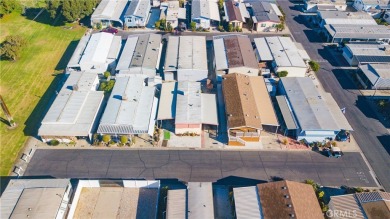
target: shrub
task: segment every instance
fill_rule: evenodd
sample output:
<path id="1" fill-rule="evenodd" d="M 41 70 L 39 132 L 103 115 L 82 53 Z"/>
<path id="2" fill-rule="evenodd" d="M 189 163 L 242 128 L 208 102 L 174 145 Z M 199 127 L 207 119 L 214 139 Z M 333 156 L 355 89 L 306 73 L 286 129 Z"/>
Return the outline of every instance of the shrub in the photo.
<path id="1" fill-rule="evenodd" d="M 111 75 L 112 74 L 108 71 L 106 71 L 105 73 L 104 71 L 104 76 L 106 79 L 110 77 Z"/>
<path id="2" fill-rule="evenodd" d="M 337 145 L 338 144 L 334 141 L 332 141 L 331 144 L 333 147 L 336 147 Z"/>
<path id="3" fill-rule="evenodd" d="M 318 198 L 321 199 L 324 197 L 325 193 L 324 191 L 320 191 L 319 193 L 318 191 Z"/>
<path id="4" fill-rule="evenodd" d="M 218 29 L 220 32 L 224 32 L 224 29 L 222 25 L 220 25 L 219 24 Z"/>
<path id="5" fill-rule="evenodd" d="M 195 22 L 191 22 L 190 25 L 190 27 L 192 31 L 196 31 L 196 23 Z"/>
<path id="6" fill-rule="evenodd" d="M 281 72 L 277 72 L 278 77 L 286 77 L 288 75 L 288 71 L 279 71 Z"/>
<path id="7" fill-rule="evenodd" d="M 105 93 L 108 93 L 112 91 L 110 90 L 112 90 L 115 83 L 115 81 L 113 80 L 111 80 L 107 82 L 102 82 L 100 85 L 99 90 L 101 91 L 105 91 Z"/>
<path id="8" fill-rule="evenodd" d="M 134 145 L 136 142 L 136 138 L 134 136 L 131 138 L 131 141 Z"/>
<path id="9" fill-rule="evenodd" d="M 20 7 L 20 5 L 19 1 L 15 0 L 4 0 L 0 1 L 0 14 L 4 15 L 5 14 L 9 14 Z"/>
<path id="10" fill-rule="evenodd" d="M 315 72 L 318 72 L 320 68 L 319 62 L 318 64 L 316 61 L 310 60 L 309 63 L 310 68 Z"/>
<path id="11" fill-rule="evenodd" d="M 104 143 L 109 143 L 111 139 L 111 136 L 109 135 L 103 135 L 102 140 Z"/>
<path id="12" fill-rule="evenodd" d="M 60 145 L 59 144 L 60 142 L 58 140 L 54 139 L 50 141 L 49 144 L 49 145 L 54 146 Z"/>
<path id="13" fill-rule="evenodd" d="M 101 23 L 97 23 L 96 25 L 96 29 L 101 30 L 102 28 L 102 24 Z"/>
<path id="14" fill-rule="evenodd" d="M 159 20 L 155 22 L 155 29 L 160 29 L 161 23 L 161 21 Z"/>
<path id="15" fill-rule="evenodd" d="M 288 139 L 286 138 L 282 140 L 282 144 L 285 145 L 287 145 L 288 141 Z"/>
<path id="16" fill-rule="evenodd" d="M 116 143 L 112 140 L 110 140 L 109 143 L 111 145 L 115 144 Z"/>
<path id="17" fill-rule="evenodd" d="M 234 30 L 233 25 L 232 24 L 228 24 L 227 31 L 229 32 L 233 32 Z"/>
<path id="18" fill-rule="evenodd" d="M 122 144 L 126 144 L 128 141 L 128 140 L 127 136 L 123 136 L 125 135 L 121 136 L 120 141 Z"/>
<path id="19" fill-rule="evenodd" d="M 355 190 L 356 193 L 360 193 L 364 192 L 364 189 L 360 187 L 356 187 Z"/>

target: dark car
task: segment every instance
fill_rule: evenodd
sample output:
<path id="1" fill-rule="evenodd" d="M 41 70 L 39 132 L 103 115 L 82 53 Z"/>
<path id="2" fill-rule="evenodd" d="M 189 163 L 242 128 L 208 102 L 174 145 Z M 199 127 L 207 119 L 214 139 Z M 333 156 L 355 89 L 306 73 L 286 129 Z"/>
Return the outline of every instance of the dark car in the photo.
<path id="1" fill-rule="evenodd" d="M 100 32 L 105 32 L 109 33 L 116 34 L 118 33 L 118 29 L 110 27 L 104 29 Z"/>
<path id="2" fill-rule="evenodd" d="M 329 148 L 323 150 L 325 151 L 327 156 L 330 157 L 338 158 L 342 156 L 343 154 L 340 148 L 336 147 L 332 147 L 332 148 L 329 149 Z"/>
<path id="3" fill-rule="evenodd" d="M 347 131 L 343 130 L 341 130 L 336 136 L 336 140 L 339 141 L 347 141 L 349 137 L 349 133 Z"/>

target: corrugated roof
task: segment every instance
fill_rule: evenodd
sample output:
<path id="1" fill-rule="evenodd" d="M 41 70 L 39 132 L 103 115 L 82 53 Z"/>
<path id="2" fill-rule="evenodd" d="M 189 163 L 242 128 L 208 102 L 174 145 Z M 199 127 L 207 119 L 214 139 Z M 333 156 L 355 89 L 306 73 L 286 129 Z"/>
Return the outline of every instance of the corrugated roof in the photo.
<path id="1" fill-rule="evenodd" d="M 146 18 L 148 15 L 149 14 L 150 2 L 149 0 L 134 0 L 130 1 L 130 4 L 125 13 L 125 15 L 126 17 L 131 16 L 141 17 L 146 19 Z"/>
<path id="2" fill-rule="evenodd" d="M 256 186 L 249 186 L 251 187 L 247 187 L 233 188 L 234 199 L 235 209 L 237 219 L 252 219 L 261 218 L 260 207 L 260 203 L 258 194 Z"/>
<path id="3" fill-rule="evenodd" d="M 214 94 L 210 94 L 202 93 L 201 96 L 201 100 L 202 120 L 202 124 L 217 125 L 218 125 L 218 117 L 216 101 L 216 95 Z"/>
<path id="4" fill-rule="evenodd" d="M 377 25 L 376 21 L 367 13 L 363 12 L 356 12 L 336 11 L 318 11 L 318 16 L 324 20 L 326 24 L 342 24 L 361 25 Z"/>
<path id="5" fill-rule="evenodd" d="M 122 25 L 122 22 L 120 18 L 126 6 L 129 1 L 127 0 L 102 0 L 96 9 L 91 16 L 91 20 L 95 20 L 96 19 L 100 20 L 102 19 L 113 20 L 121 23 Z"/>
<path id="6" fill-rule="evenodd" d="M 207 59 L 206 42 L 206 38 L 203 36 L 180 36 L 179 50 L 178 59 L 178 69 L 185 69 L 208 70 Z"/>
<path id="7" fill-rule="evenodd" d="M 189 182 L 188 185 L 188 217 L 189 219 L 214 218 L 214 209 L 213 200 L 212 183 L 210 182 Z"/>
<path id="8" fill-rule="evenodd" d="M 98 133 L 107 134 L 135 134 L 148 133 L 150 120 L 154 120 L 156 115 L 152 115 L 153 108 L 158 106 L 154 106 L 154 98 L 155 88 L 144 86 L 144 78 L 140 75 L 122 75 L 116 77 L 116 81 L 98 128 Z"/>
<path id="9" fill-rule="evenodd" d="M 307 68 L 307 67 L 303 59 L 300 54 L 299 50 L 289 37 L 280 37 L 277 36 L 273 37 L 266 37 L 267 44 L 269 48 L 277 66 L 280 67 L 296 67 Z"/>
<path id="10" fill-rule="evenodd" d="M 166 54 L 170 54 L 165 56 L 165 62 L 164 71 L 176 71 L 177 69 L 178 62 L 179 44 L 179 40 L 180 38 L 176 36 L 169 36 L 168 41 L 167 47 Z"/>
<path id="11" fill-rule="evenodd" d="M 246 126 L 255 128 L 262 129 L 262 125 L 271 125 L 278 126 L 278 123 L 272 103 L 264 81 L 262 76 L 249 76 L 237 74 L 223 75 L 223 91 L 225 102 L 226 113 L 228 116 L 228 124 L 229 128 Z"/>
<path id="12" fill-rule="evenodd" d="M 333 100 L 326 100 L 326 98 L 332 98 L 331 95 L 322 95 L 326 92 L 321 92 L 315 86 L 311 78 L 303 77 L 293 77 L 289 78 L 285 77 L 286 78 L 281 78 L 281 82 L 284 88 L 287 97 L 299 125 L 302 130 L 341 130 L 341 129 L 350 130 L 351 128 L 347 122 L 341 122 L 335 121 L 340 119 L 340 117 L 344 117 L 339 109 L 339 113 L 334 110 L 335 104 L 329 105 Z"/>
<path id="13" fill-rule="evenodd" d="M 88 62 L 105 63 L 109 53 L 112 41 L 114 40 L 114 35 L 110 33 L 100 32 L 98 33 L 92 34 L 87 46 L 82 57 L 79 63 Z"/>
<path id="14" fill-rule="evenodd" d="M 81 58 L 87 45 L 89 40 L 91 36 L 90 34 L 85 34 L 80 40 L 74 52 L 73 53 L 71 58 L 67 66 L 68 67 L 72 68 L 73 67 L 80 67 L 79 64 Z"/>
<path id="15" fill-rule="evenodd" d="M 390 80 L 390 63 L 386 64 L 374 64 L 360 65 L 359 67 L 361 70 L 367 77 L 370 81 L 372 85 L 375 85 L 378 81 L 379 79 L 383 79 Z"/>
<path id="16" fill-rule="evenodd" d="M 277 101 L 283 117 L 283 119 L 287 129 L 289 130 L 293 130 L 298 128 L 295 121 L 293 114 L 289 105 L 287 101 L 285 96 L 276 96 L 276 99 Z"/>
<path id="17" fill-rule="evenodd" d="M 101 105 L 103 99 L 104 93 L 103 91 L 96 91 L 98 80 L 97 74 L 93 73 L 73 72 L 75 73 L 70 74 L 66 81 L 43 120 L 38 132 L 38 136 L 87 136 L 89 135 L 97 113 Z"/>
<path id="18" fill-rule="evenodd" d="M 62 200 L 61 196 L 55 195 L 58 193 L 63 195 L 65 193 L 66 187 L 71 184 L 69 179 L 11 179 L 3 193 L 0 199 L 1 205 L 1 218 L 21 217 L 26 218 L 27 216 L 25 212 L 29 207 L 33 209 L 28 213 L 30 217 L 41 218 L 55 218 L 54 212 L 57 213 Z M 18 206 L 19 204 L 24 206 Z"/>
<path id="19" fill-rule="evenodd" d="M 263 22 L 267 21 L 279 23 L 281 21 L 280 20 L 277 13 L 275 11 L 270 2 L 260 1 L 251 1 L 250 4 L 252 8 L 253 12 L 254 21 L 255 23 L 259 22 Z"/>
<path id="20" fill-rule="evenodd" d="M 358 39 L 390 39 L 390 30 L 387 26 L 381 25 L 359 25 L 337 24 L 331 24 L 329 25 L 325 25 L 325 28 L 328 32 L 333 38 L 343 38 L 348 39 L 352 37 Z"/>
<path id="21" fill-rule="evenodd" d="M 180 189 L 176 190 L 168 190 L 167 195 L 167 201 L 166 218 L 169 219 L 183 219 L 187 218 L 187 193 L 186 189 Z"/>

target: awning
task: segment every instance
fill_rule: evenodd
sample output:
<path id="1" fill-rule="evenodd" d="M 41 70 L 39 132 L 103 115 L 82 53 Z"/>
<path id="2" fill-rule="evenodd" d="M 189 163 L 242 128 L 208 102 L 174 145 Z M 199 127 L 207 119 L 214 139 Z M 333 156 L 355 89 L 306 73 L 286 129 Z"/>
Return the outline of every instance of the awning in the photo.
<path id="1" fill-rule="evenodd" d="M 202 116 L 202 124 L 217 125 L 218 125 L 218 116 L 217 111 L 216 98 L 215 94 L 208 94 L 203 93 L 201 96 Z"/>
<path id="2" fill-rule="evenodd" d="M 269 48 L 268 44 L 265 39 L 266 38 L 255 38 L 254 40 L 256 47 L 256 52 L 259 60 L 257 61 L 270 61 L 274 60 L 273 56 Z"/>
<path id="3" fill-rule="evenodd" d="M 291 111 L 289 105 L 285 96 L 276 96 L 276 99 L 277 101 L 285 123 L 287 129 L 289 130 L 293 130 L 298 129 L 298 127 L 295 122 L 295 120 Z"/>
<path id="4" fill-rule="evenodd" d="M 176 82 L 167 82 L 169 83 L 164 83 L 162 84 L 160 96 L 158 109 L 157 120 L 166 120 L 173 119 L 175 118 L 176 104 L 176 100 L 174 100 L 175 96 L 174 94 L 175 90 Z"/>

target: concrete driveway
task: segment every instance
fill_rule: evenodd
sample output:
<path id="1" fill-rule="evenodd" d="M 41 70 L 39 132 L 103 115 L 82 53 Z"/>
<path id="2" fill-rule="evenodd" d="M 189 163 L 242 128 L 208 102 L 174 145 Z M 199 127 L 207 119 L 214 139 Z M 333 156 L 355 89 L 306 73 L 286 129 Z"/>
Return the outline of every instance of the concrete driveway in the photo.
<path id="1" fill-rule="evenodd" d="M 49 176 L 59 178 L 115 178 L 178 179 L 182 181 L 215 181 L 219 179 L 234 176 L 267 181 L 275 177 L 280 177 L 291 180 L 300 181 L 307 179 L 312 179 L 326 186 L 339 186 L 344 185 L 366 187 L 377 187 L 370 174 L 367 166 L 359 153 L 347 152 L 341 159 L 329 158 L 315 152 L 300 151 L 296 152 L 253 151 L 243 152 L 236 151 L 186 150 L 127 150 L 55 149 L 38 149 L 30 162 L 24 176 Z"/>

